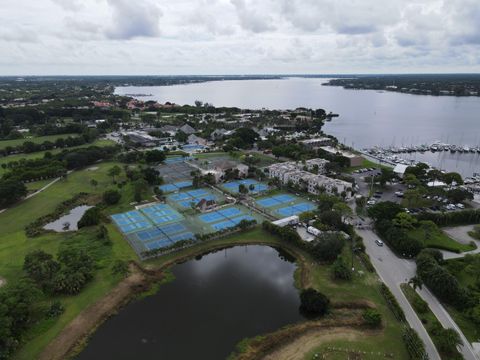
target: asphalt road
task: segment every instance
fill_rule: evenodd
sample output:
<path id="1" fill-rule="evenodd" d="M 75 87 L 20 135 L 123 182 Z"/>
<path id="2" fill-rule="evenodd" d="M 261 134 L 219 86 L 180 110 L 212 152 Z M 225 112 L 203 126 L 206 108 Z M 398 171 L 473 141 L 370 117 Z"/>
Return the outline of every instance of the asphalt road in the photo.
<path id="1" fill-rule="evenodd" d="M 431 360 L 439 360 L 440 357 L 433 343 L 421 321 L 418 317 L 400 288 L 400 284 L 407 282 L 411 277 L 415 276 L 415 264 L 411 261 L 400 259 L 385 245 L 381 247 L 375 244 L 375 240 L 380 240 L 376 234 L 370 230 L 361 230 L 357 229 L 357 233 L 363 237 L 367 253 L 370 257 L 372 263 L 376 269 L 378 274 L 382 280 L 389 288 L 397 300 L 404 312 L 407 320 L 411 327 L 418 333 L 425 345 L 425 348 Z"/>
<path id="2" fill-rule="evenodd" d="M 416 330 L 423 341 L 430 359 L 440 359 L 439 355 L 434 345 L 420 320 L 416 314 L 403 293 L 400 288 L 400 283 L 405 283 L 416 274 L 416 266 L 413 260 L 400 259 L 391 251 L 387 245 L 380 247 L 375 244 L 375 240 L 380 239 L 373 231 L 357 229 L 357 233 L 363 237 L 366 250 L 380 277 L 393 293 L 405 313 L 408 322 L 412 328 Z M 480 359 L 475 353 L 471 345 L 465 337 L 458 326 L 435 296 L 424 286 L 421 290 L 417 289 L 418 294 L 428 303 L 430 308 L 444 328 L 453 328 L 459 333 L 464 344 L 459 348 L 465 360 L 476 360 Z"/>

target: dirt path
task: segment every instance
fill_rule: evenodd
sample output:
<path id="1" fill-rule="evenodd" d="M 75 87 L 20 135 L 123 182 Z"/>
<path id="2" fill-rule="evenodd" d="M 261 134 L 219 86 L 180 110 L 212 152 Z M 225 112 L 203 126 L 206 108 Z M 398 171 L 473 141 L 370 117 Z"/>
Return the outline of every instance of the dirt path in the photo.
<path id="1" fill-rule="evenodd" d="M 118 308 L 130 300 L 133 294 L 137 293 L 147 288 L 150 282 L 149 277 L 136 266 L 130 265 L 131 274 L 117 285 L 108 295 L 103 297 L 89 307 L 84 310 L 62 330 L 60 334 L 47 346 L 39 356 L 39 360 L 57 360 L 66 359 L 74 348 L 83 340 L 89 336 L 95 329 L 99 325 L 110 316 L 115 313 Z"/>
<path id="2" fill-rule="evenodd" d="M 309 351 L 323 343 L 338 340 L 346 340 L 351 341 L 358 340 L 367 335 L 365 330 L 357 330 L 346 327 L 339 327 L 335 328 L 313 330 L 301 336 L 292 342 L 281 347 L 263 358 L 265 360 L 303 360 L 305 356 Z"/>

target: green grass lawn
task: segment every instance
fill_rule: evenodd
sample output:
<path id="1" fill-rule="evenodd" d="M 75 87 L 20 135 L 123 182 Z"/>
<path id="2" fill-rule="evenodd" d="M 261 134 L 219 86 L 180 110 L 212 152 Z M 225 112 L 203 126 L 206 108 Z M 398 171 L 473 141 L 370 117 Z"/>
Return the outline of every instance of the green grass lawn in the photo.
<path id="1" fill-rule="evenodd" d="M 434 329 L 442 326 L 434 314 L 427 305 L 426 307 L 426 311 L 424 311 L 416 304 L 423 302 L 421 298 L 412 287 L 406 284 L 402 284 L 401 287 L 402 290 L 412 307 L 415 311 L 417 315 L 424 325 L 431 338 L 438 350 L 438 340 L 434 334 Z M 441 358 L 446 360 L 455 359 L 461 360 L 462 358 L 461 354 L 458 351 L 454 354 L 450 354 L 440 353 Z"/>
<path id="2" fill-rule="evenodd" d="M 36 218 L 51 212 L 63 201 L 70 198 L 75 194 L 83 191 L 95 194 L 102 194 L 105 190 L 115 187 L 106 173 L 111 166 L 122 164 L 111 162 L 96 164 L 97 170 L 82 170 L 73 172 L 67 178 L 56 183 L 43 192 L 27 200 L 22 202 L 0 214 L 0 276 L 5 278 L 9 282 L 13 282 L 23 274 L 22 269 L 24 256 L 30 251 L 40 249 L 53 254 L 66 244 L 83 244 L 92 242 L 91 230 L 86 229 L 73 233 L 62 234 L 50 233 L 33 238 L 27 238 L 24 232 L 24 227 Z M 26 335 L 26 343 L 16 355 L 14 359 L 35 359 L 43 347 L 47 344 L 57 335 L 64 326 L 77 316 L 79 312 L 103 296 L 117 284 L 119 279 L 111 274 L 110 270 L 111 264 L 115 259 L 136 259 L 136 255 L 113 224 L 107 225 L 113 245 L 101 250 L 101 258 L 98 262 L 99 268 L 93 281 L 77 296 L 61 297 L 66 310 L 57 320 L 43 320 L 36 324 Z M 128 186 L 122 189 L 122 200 L 111 211 L 115 212 L 119 209 L 132 208 L 129 204 L 133 199 L 133 192 Z M 91 179 L 98 180 L 98 186 L 94 187 L 89 184 Z"/>
<path id="3" fill-rule="evenodd" d="M 28 183 L 25 184 L 28 190 L 33 192 L 38 190 L 55 180 L 56 179 L 44 179 L 46 180 L 41 180 Z"/>
<path id="4" fill-rule="evenodd" d="M 375 351 L 386 352 L 395 354 L 394 359 L 408 359 L 408 354 L 401 338 L 402 330 L 402 325 L 395 318 L 393 314 L 388 307 L 383 297 L 379 291 L 379 280 L 377 275 L 368 272 L 360 261 L 355 256 L 354 261 L 354 266 L 356 270 L 355 276 L 353 281 L 334 281 L 331 277 L 331 266 L 315 266 L 313 273 L 313 286 L 320 291 L 330 297 L 332 301 L 351 301 L 365 299 L 372 301 L 377 307 L 382 314 L 384 326 L 384 331 L 374 337 L 362 339 L 357 348 L 357 342 L 349 342 L 341 339 L 337 345 L 341 344 L 351 349 L 366 351 Z M 343 255 L 347 262 L 351 260 L 350 250 L 346 247 Z M 335 345 L 335 342 L 328 345 Z M 327 346 L 323 344 L 319 347 Z"/>
<path id="5" fill-rule="evenodd" d="M 426 237 L 424 230 L 418 228 L 408 231 L 408 235 L 421 241 L 424 242 L 426 247 L 441 249 L 458 253 L 473 250 L 477 247 L 468 244 L 463 244 L 456 241 L 449 237 L 449 236 L 439 229 L 436 231 L 428 233 L 428 237 Z"/>
<path id="6" fill-rule="evenodd" d="M 354 166 L 347 168 L 345 172 L 350 173 L 351 173 L 356 170 L 358 170 L 364 168 L 387 168 L 392 169 L 392 166 L 390 166 L 382 164 L 378 164 L 374 162 L 364 158 L 361 166 Z"/>
<path id="7" fill-rule="evenodd" d="M 23 228 L 36 218 L 51 212 L 63 201 L 82 191 L 100 195 L 107 189 L 115 188 L 107 174 L 108 169 L 115 165 L 122 165 L 114 162 L 96 163 L 97 170 L 82 170 L 73 172 L 67 178 L 56 183 L 43 192 L 25 201 L 21 202 L 0 215 L 0 276 L 5 278 L 8 282 L 13 282 L 22 274 L 23 258 L 29 251 L 40 249 L 55 254 L 64 246 L 92 246 L 93 238 L 92 230 L 83 229 L 75 233 L 60 234 L 50 233 L 34 238 L 26 238 Z M 94 253 L 98 258 L 99 267 L 93 280 L 78 296 L 60 297 L 66 310 L 59 318 L 52 320 L 41 320 L 32 327 L 25 336 L 25 343 L 17 353 L 14 359 L 35 359 L 45 346 L 57 336 L 59 332 L 85 308 L 106 294 L 118 283 L 119 278 L 111 274 L 111 264 L 117 259 L 136 259 L 136 255 L 121 234 L 112 223 L 107 226 L 113 244 L 107 247 L 93 248 Z M 376 275 L 368 273 L 359 262 L 355 260 L 355 268 L 363 270 L 363 275 L 357 274 L 353 282 L 336 282 L 331 279 L 330 267 L 317 265 L 309 258 L 308 262 L 310 269 L 312 286 L 326 293 L 335 301 L 342 300 L 367 299 L 377 304 L 385 320 L 385 330 L 366 344 L 371 347 L 377 347 L 389 344 L 390 351 L 395 353 L 397 359 L 406 359 L 406 352 L 401 341 L 397 341 L 401 336 L 401 325 L 394 319 L 378 290 L 378 280 Z M 211 248 L 245 243 L 260 242 L 268 245 L 277 246 L 281 244 L 280 240 L 264 232 L 259 226 L 251 231 L 211 242 L 203 243 L 188 249 L 144 263 L 149 267 L 156 267 L 183 256 L 193 256 L 200 251 L 208 252 Z M 122 198 L 119 204 L 106 209 L 105 213 L 110 214 L 128 210 L 132 208 L 130 204 L 133 200 L 133 189 L 128 185 L 121 188 Z M 95 187 L 90 185 L 90 179 L 95 179 L 99 184 Z"/>
<path id="8" fill-rule="evenodd" d="M 34 159 L 43 158 L 45 153 L 49 152 L 52 154 L 56 154 L 62 152 L 64 149 L 55 149 L 48 151 L 43 151 L 25 154 L 25 153 L 11 155 L 3 157 L 0 157 L 0 165 L 6 163 L 14 161 L 18 161 L 22 159 L 26 159 L 29 160 Z M 91 143 L 85 144 L 78 146 L 67 148 L 65 150 L 72 150 L 80 148 L 83 148 L 91 146 L 100 146 L 98 147 L 114 145 L 116 143 L 111 140 L 100 139 Z M 7 171 L 0 166 L 0 175 Z"/>
<path id="9" fill-rule="evenodd" d="M 28 138 L 25 138 L 9 140 L 1 140 L 0 143 L 0 149 L 4 149 L 8 146 L 16 147 L 15 146 L 21 145 L 26 141 L 30 141 L 37 144 L 44 143 L 42 142 L 49 141 L 54 142 L 58 139 L 60 138 L 75 137 L 79 135 L 74 133 L 73 134 L 69 134 L 51 135 Z"/>

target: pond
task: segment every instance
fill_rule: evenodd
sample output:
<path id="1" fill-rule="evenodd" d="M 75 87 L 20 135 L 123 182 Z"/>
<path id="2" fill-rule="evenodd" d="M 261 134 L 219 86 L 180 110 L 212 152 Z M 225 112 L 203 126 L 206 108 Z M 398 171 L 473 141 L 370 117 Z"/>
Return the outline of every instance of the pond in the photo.
<path id="1" fill-rule="evenodd" d="M 161 286 L 159 291 L 154 295 L 132 303 L 102 325 L 93 336 L 86 348 L 78 357 L 79 360 L 106 359 L 189 359 L 224 359 L 229 355 L 240 340 L 273 331 L 285 325 L 302 320 L 299 310 L 299 294 L 294 285 L 294 273 L 296 265 L 291 258 L 280 250 L 264 246 L 239 246 L 206 255 L 199 259 L 190 261 L 173 267 L 174 281 Z"/>
<path id="2" fill-rule="evenodd" d="M 77 224 L 87 210 L 91 208 L 92 206 L 85 205 L 81 205 L 74 208 L 67 214 L 52 222 L 46 224 L 43 228 L 47 230 L 52 230 L 57 232 L 61 232 L 78 230 Z M 66 223 L 70 224 L 67 229 Z"/>

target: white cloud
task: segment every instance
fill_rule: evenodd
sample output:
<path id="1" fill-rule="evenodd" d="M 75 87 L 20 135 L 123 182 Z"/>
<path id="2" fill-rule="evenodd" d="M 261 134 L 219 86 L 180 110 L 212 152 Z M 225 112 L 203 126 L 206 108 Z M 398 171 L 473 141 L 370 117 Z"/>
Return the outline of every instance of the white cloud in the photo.
<path id="1" fill-rule="evenodd" d="M 255 73 L 324 73 L 448 71 L 480 71 L 480 7 L 476 0 L 194 0 L 59 0 L 5 0 L 0 8 L 0 74 L 85 73 L 97 74 L 110 73 L 116 74 Z"/>
<path id="2" fill-rule="evenodd" d="M 160 35 L 159 24 L 159 20 L 163 13 L 155 4 L 140 0 L 133 1 L 129 0 L 107 0 L 112 9 L 112 24 L 106 32 L 106 36 L 112 39 L 121 40 L 128 40 L 137 37 L 156 37 Z"/>
<path id="3" fill-rule="evenodd" d="M 234 5 L 241 26 L 245 29 L 251 31 L 255 33 L 260 33 L 274 30 L 275 28 L 272 24 L 272 20 L 267 12 L 261 12 L 256 10 L 256 7 L 258 7 L 258 1 L 253 1 L 247 4 L 244 0 L 231 0 L 232 5 Z"/>

